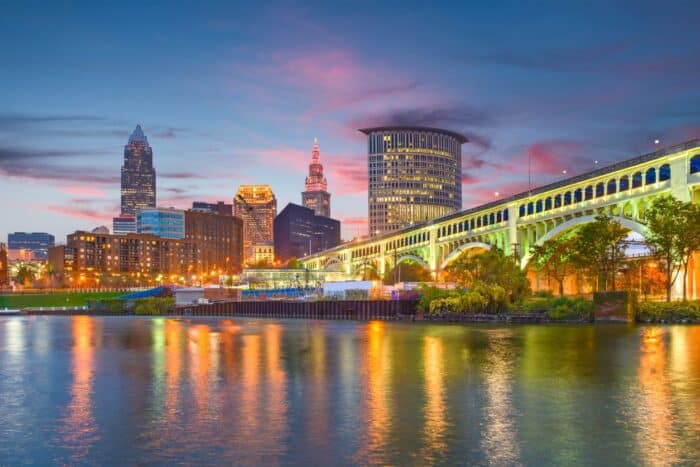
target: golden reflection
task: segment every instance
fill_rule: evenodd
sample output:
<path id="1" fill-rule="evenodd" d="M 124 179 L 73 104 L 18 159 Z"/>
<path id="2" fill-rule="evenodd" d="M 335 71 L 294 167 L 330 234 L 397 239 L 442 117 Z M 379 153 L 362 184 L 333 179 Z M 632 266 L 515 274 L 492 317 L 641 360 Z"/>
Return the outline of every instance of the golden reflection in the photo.
<path id="1" fill-rule="evenodd" d="M 268 384 L 266 385 L 267 397 L 266 411 L 267 419 L 265 426 L 266 432 L 264 439 L 269 443 L 265 450 L 269 453 L 280 455 L 284 447 L 284 440 L 286 436 L 287 424 L 287 377 L 282 364 L 281 348 L 283 331 L 283 327 L 278 324 L 267 324 L 264 329 L 266 359 Z"/>
<path id="2" fill-rule="evenodd" d="M 688 394 L 700 394 L 700 326 L 674 326 L 669 329 L 671 336 L 671 347 L 670 364 L 673 376 L 674 386 L 680 392 Z M 700 425 L 695 418 L 696 414 L 700 414 L 700 397 L 679 397 L 674 401 L 681 406 L 675 415 L 683 421 L 683 425 L 694 431 L 694 439 L 700 439 Z"/>
<path id="3" fill-rule="evenodd" d="M 309 385 L 309 390 L 305 392 L 305 404 L 309 405 L 309 409 L 305 417 L 305 424 L 309 433 L 309 443 L 312 450 L 323 450 L 325 446 L 325 436 L 331 428 L 329 424 L 329 405 L 326 379 L 326 344 L 325 325 L 314 324 L 310 330 L 310 349 L 307 355 L 310 360 Z"/>
<path id="4" fill-rule="evenodd" d="M 260 392 L 260 361 L 261 339 L 260 335 L 245 335 L 242 337 L 243 347 L 241 351 L 242 357 L 242 369 L 240 393 L 241 397 L 240 405 L 240 413 L 236 415 L 241 419 L 242 435 L 243 445 L 254 445 L 258 442 L 256 435 L 260 429 L 261 425 L 259 416 L 261 411 Z"/>
<path id="5" fill-rule="evenodd" d="M 428 455 L 432 452 L 442 452 L 446 449 L 445 434 L 447 425 L 446 420 L 445 387 L 445 371 L 442 339 L 430 336 L 426 336 L 423 341 L 423 363 L 425 395 L 426 402 L 424 411 L 425 413 L 424 436 L 426 448 L 429 452 L 423 455 Z"/>
<path id="6" fill-rule="evenodd" d="M 367 427 L 365 444 L 367 453 L 371 455 L 381 454 L 385 449 L 388 442 L 391 429 L 391 419 L 387 400 L 390 392 L 390 382 L 391 364 L 390 355 L 387 348 L 387 339 L 384 322 L 378 321 L 373 321 L 368 324 L 365 376 L 367 389 L 366 394 L 365 412 L 363 420 Z M 370 458 L 369 463 L 383 462 L 381 458 Z"/>
<path id="7" fill-rule="evenodd" d="M 514 465 L 520 458 L 520 447 L 516 437 L 515 422 L 513 418 L 514 413 L 512 401 L 512 378 L 513 366 L 512 355 L 508 352 L 510 344 L 507 339 L 512 331 L 503 331 L 488 332 L 488 360 L 484 368 L 486 403 L 484 410 L 486 425 L 482 440 L 482 446 L 490 465 Z"/>
<path id="8" fill-rule="evenodd" d="M 638 404 L 637 423 L 639 430 L 637 434 L 639 452 L 646 465 L 669 465 L 678 461 L 677 445 L 673 432 L 673 419 L 670 383 L 668 378 L 666 336 L 667 331 L 661 327 L 656 326 L 643 328 L 641 336 L 641 347 L 638 377 L 639 386 L 633 389 L 639 392 L 640 400 Z"/>
<path id="9" fill-rule="evenodd" d="M 210 352 L 210 329 L 208 325 L 203 324 L 191 325 L 188 331 L 188 351 L 190 359 L 190 379 L 193 386 L 193 390 L 194 402 L 197 409 L 196 413 L 200 417 L 205 417 L 208 401 L 209 372 L 211 359 Z"/>
<path id="10" fill-rule="evenodd" d="M 92 398 L 94 371 L 94 338 L 100 333 L 95 331 L 96 320 L 87 316 L 76 316 L 71 319 L 71 329 L 73 341 L 72 354 L 72 372 L 73 380 L 70 391 L 71 400 L 67 407 L 67 414 L 63 422 L 63 426 L 60 430 L 60 442 L 71 454 L 68 463 L 77 463 L 86 461 L 89 455 L 91 445 L 98 440 L 97 428 L 93 413 L 93 403 Z"/>
<path id="11" fill-rule="evenodd" d="M 232 320 L 221 320 L 221 342 L 223 365 L 223 370 L 226 377 L 231 379 L 235 377 L 236 361 L 235 342 L 235 338 L 242 328 L 240 326 L 234 325 Z"/>
<path id="12" fill-rule="evenodd" d="M 165 365 L 166 377 L 165 404 L 164 411 L 166 422 L 166 426 L 177 419 L 179 413 L 180 385 L 182 362 L 182 323 L 176 320 L 169 319 L 165 321 L 164 331 L 165 335 Z"/>

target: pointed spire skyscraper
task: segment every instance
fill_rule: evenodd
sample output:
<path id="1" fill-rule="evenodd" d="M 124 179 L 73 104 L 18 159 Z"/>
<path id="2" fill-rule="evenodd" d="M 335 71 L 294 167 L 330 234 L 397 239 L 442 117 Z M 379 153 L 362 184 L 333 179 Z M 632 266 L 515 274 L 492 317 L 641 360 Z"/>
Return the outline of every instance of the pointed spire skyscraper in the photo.
<path id="1" fill-rule="evenodd" d="M 309 174 L 306 178 L 305 183 L 305 190 L 302 194 L 302 202 L 303 206 L 314 210 L 315 214 L 321 216 L 330 217 L 330 194 L 327 190 L 327 181 L 323 174 L 323 166 L 320 161 L 320 152 L 317 139 L 315 137 L 312 152 L 312 159 L 309 168 Z"/>
<path id="2" fill-rule="evenodd" d="M 124 148 L 124 163 L 121 169 L 121 216 L 134 216 L 139 208 L 156 207 L 156 174 L 153 165 L 153 153 L 147 139 L 142 130 L 138 124 L 128 139 L 128 143 Z"/>

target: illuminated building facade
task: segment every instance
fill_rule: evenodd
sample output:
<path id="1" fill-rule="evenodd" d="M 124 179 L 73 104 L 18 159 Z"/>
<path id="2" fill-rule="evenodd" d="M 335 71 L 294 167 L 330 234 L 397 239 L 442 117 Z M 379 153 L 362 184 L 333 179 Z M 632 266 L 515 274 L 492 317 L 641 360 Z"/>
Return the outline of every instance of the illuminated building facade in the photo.
<path id="1" fill-rule="evenodd" d="M 137 125 L 124 148 L 124 163 L 121 169 L 121 215 L 135 216 L 138 208 L 152 208 L 156 206 L 156 174 L 153 165 L 153 155 L 152 150 L 140 126 Z"/>
<path id="2" fill-rule="evenodd" d="M 185 238 L 185 211 L 172 208 L 142 208 L 137 210 L 137 233 L 152 235 L 165 238 L 176 239 L 180 239 Z"/>
<path id="3" fill-rule="evenodd" d="M 378 127 L 359 130 L 368 135 L 368 184 L 369 232 L 372 236 L 396 231 L 414 224 L 457 212 L 462 206 L 461 169 L 461 147 L 468 139 L 462 135 L 447 130 L 419 127 Z"/>
<path id="4" fill-rule="evenodd" d="M 8 233 L 8 241 L 7 245 L 10 250 L 27 250 L 31 252 L 34 259 L 47 259 L 48 253 L 48 249 L 55 245 L 55 239 L 53 235 L 43 232 L 33 232 L 29 233 L 25 232 Z"/>
<path id="5" fill-rule="evenodd" d="M 233 201 L 234 215 L 243 221 L 243 259 L 245 264 L 251 264 L 256 262 L 256 248 L 265 250 L 273 248 L 274 240 L 273 225 L 277 210 L 276 198 L 269 185 L 241 185 Z M 270 256 L 274 257 L 273 252 Z"/>
<path id="6" fill-rule="evenodd" d="M 136 216 L 130 215 L 122 215 L 113 218 L 113 233 L 116 235 L 125 235 L 131 233 L 137 233 L 137 225 Z"/>
<path id="7" fill-rule="evenodd" d="M 317 140 L 314 139 L 312 154 L 312 160 L 309 166 L 309 174 L 305 180 L 305 190 L 302 194 L 302 205 L 315 211 L 315 214 L 319 216 L 330 217 L 330 194 L 327 190 L 327 181 L 323 173 L 323 166 L 320 161 L 320 152 Z"/>
<path id="8" fill-rule="evenodd" d="M 228 215 L 222 215 L 206 212 L 195 211 L 194 209 L 184 212 L 185 228 L 185 238 L 190 241 L 196 242 L 198 246 L 198 270 L 208 271 L 210 275 L 232 274 L 240 272 L 242 267 L 243 247 L 243 221 L 239 218 Z"/>
<path id="9" fill-rule="evenodd" d="M 198 269 L 198 243 L 186 239 L 180 240 L 170 239 L 142 234 L 114 235 L 77 231 L 68 235 L 65 247 L 62 250 L 64 254 L 64 270 L 68 280 L 75 286 L 84 280 L 87 286 L 104 275 L 120 276 L 118 275 L 135 276 L 154 279 L 158 276 L 176 276 L 181 280 L 189 280 L 192 275 L 202 274 L 205 272 Z M 56 255 L 60 255 L 61 250 L 57 248 Z M 53 261 L 59 262 L 55 256 Z"/>

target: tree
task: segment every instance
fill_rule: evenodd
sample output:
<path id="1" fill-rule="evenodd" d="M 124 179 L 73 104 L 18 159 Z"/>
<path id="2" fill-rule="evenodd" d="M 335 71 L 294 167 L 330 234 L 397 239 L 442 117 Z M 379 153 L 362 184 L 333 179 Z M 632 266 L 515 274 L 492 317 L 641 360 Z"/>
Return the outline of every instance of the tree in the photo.
<path id="1" fill-rule="evenodd" d="M 432 277 L 429 271 L 420 264 L 413 261 L 399 263 L 397 272 L 395 267 L 387 271 L 384 277 L 384 284 L 389 285 L 395 282 L 395 277 L 402 282 L 428 282 L 432 281 Z"/>
<path id="2" fill-rule="evenodd" d="M 530 263 L 533 269 L 544 274 L 547 277 L 557 282 L 560 296 L 564 296 L 564 280 L 573 270 L 573 262 L 574 252 L 573 247 L 574 239 L 569 236 L 563 236 L 548 240 L 541 245 L 538 245 L 531 249 L 532 257 Z"/>
<path id="3" fill-rule="evenodd" d="M 498 285 L 504 288 L 510 303 L 516 302 L 530 294 L 531 290 L 526 274 L 518 265 L 513 257 L 507 256 L 500 250 L 494 248 L 484 253 L 472 256 L 467 252 L 459 257 L 446 268 L 449 278 L 463 287 L 469 287 L 478 282 L 482 282 L 491 285 Z"/>
<path id="4" fill-rule="evenodd" d="M 647 211 L 646 215 L 648 223 L 649 234 L 646 240 L 650 248 L 654 253 L 664 264 L 666 275 L 666 295 L 667 303 L 671 298 L 671 289 L 682 267 L 683 270 L 683 300 L 687 298 L 686 288 L 688 264 L 694 251 L 700 249 L 700 208 L 689 202 L 683 202 L 669 195 L 663 195 L 655 199 Z"/>
<path id="5" fill-rule="evenodd" d="M 626 245 L 624 241 L 628 233 L 627 229 L 607 215 L 602 214 L 595 217 L 594 221 L 584 225 L 576 232 L 571 245 L 573 247 L 572 260 L 576 267 L 588 272 L 590 278 L 594 278 L 595 290 L 607 291 L 608 275 L 612 278 L 611 283 L 613 292 L 615 288 L 615 277 L 618 269 L 619 263 L 624 256 Z"/>
<path id="6" fill-rule="evenodd" d="M 21 285 L 27 285 L 34 280 L 35 275 L 33 271 L 25 264 L 21 264 L 17 271 L 16 278 L 16 282 Z"/>

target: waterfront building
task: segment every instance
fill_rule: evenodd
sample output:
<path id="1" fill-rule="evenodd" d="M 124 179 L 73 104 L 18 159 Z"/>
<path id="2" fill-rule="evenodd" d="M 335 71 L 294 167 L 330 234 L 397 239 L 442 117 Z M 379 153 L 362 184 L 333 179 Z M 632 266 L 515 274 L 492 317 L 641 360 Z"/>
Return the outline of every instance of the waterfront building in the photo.
<path id="1" fill-rule="evenodd" d="M 229 215 L 222 215 L 214 213 L 197 211 L 193 209 L 184 212 L 185 228 L 185 238 L 190 241 L 196 242 L 198 250 L 198 271 L 228 275 L 241 272 L 243 258 L 243 222 L 240 218 Z"/>
<path id="2" fill-rule="evenodd" d="M 33 232 L 31 233 L 23 232 L 8 233 L 8 238 L 7 247 L 11 250 L 27 250 L 31 252 L 34 259 L 47 259 L 48 255 L 48 249 L 55 245 L 55 239 L 53 235 L 43 232 Z"/>
<path id="3" fill-rule="evenodd" d="M 417 223 L 447 215 L 458 211 L 462 208 L 461 147 L 468 139 L 462 135 L 448 130 L 420 127 L 377 127 L 359 130 L 368 135 L 368 188 L 369 234 L 373 236 L 393 232 Z"/>
<path id="4" fill-rule="evenodd" d="M 270 265 L 274 264 L 275 255 L 274 250 L 274 245 L 269 243 L 263 244 L 255 244 L 253 247 L 253 258 L 250 264 L 266 264 Z"/>
<path id="5" fill-rule="evenodd" d="M 153 164 L 153 152 L 140 126 L 137 125 L 124 148 L 124 161 L 121 171 L 121 215 L 135 216 L 138 208 L 152 208 L 156 206 L 156 174 Z"/>
<path id="6" fill-rule="evenodd" d="M 316 214 L 311 208 L 290 203 L 274 218 L 274 250 L 277 258 L 281 261 L 286 261 L 292 258 L 298 258 L 337 246 L 340 242 L 340 221 Z"/>
<path id="7" fill-rule="evenodd" d="M 131 215 L 121 215 L 113 218 L 113 234 L 118 235 L 124 235 L 137 232 L 137 224 L 136 217 Z"/>
<path id="8" fill-rule="evenodd" d="M 315 214 L 319 216 L 330 217 L 330 194 L 327 189 L 327 181 L 323 173 L 323 166 L 320 161 L 320 152 L 317 140 L 314 138 L 312 153 L 312 159 L 309 168 L 309 173 L 305 180 L 305 189 L 302 193 L 302 205 L 315 211 Z"/>
<path id="9" fill-rule="evenodd" d="M 233 204 L 228 204 L 223 201 L 218 201 L 215 203 L 200 202 L 196 201 L 192 203 L 192 211 L 201 212 L 206 212 L 214 214 L 232 216 L 233 214 Z"/>
<path id="10" fill-rule="evenodd" d="M 233 200 L 234 216 L 239 217 L 243 222 L 243 240 L 244 264 L 252 264 L 257 262 L 256 256 L 260 256 L 261 252 L 266 251 L 274 246 L 273 224 L 277 209 L 276 198 L 269 185 L 241 185 L 238 190 Z M 256 247 L 258 247 L 258 255 L 256 255 Z"/>
<path id="11" fill-rule="evenodd" d="M 9 281 L 8 262 L 7 249 L 5 243 L 0 243 L 0 286 L 8 285 Z"/>
<path id="12" fill-rule="evenodd" d="M 137 210 L 136 220 L 137 218 L 137 233 L 153 235 L 160 237 L 174 239 L 180 239 L 185 238 L 185 211 L 173 208 L 141 208 Z"/>
<path id="13" fill-rule="evenodd" d="M 180 282 L 201 279 L 205 274 L 197 268 L 197 243 L 186 239 L 177 240 L 142 234 L 113 235 L 109 234 L 99 234 L 83 231 L 77 231 L 67 236 L 66 245 L 60 248 L 52 249 L 52 262 L 57 263 L 54 267 L 59 268 L 61 251 L 63 254 L 63 264 L 60 268 L 64 271 L 66 278 L 72 286 L 96 286 L 109 280 L 114 282 L 121 278 L 125 282 L 154 283 L 159 281 Z"/>

